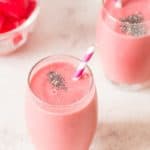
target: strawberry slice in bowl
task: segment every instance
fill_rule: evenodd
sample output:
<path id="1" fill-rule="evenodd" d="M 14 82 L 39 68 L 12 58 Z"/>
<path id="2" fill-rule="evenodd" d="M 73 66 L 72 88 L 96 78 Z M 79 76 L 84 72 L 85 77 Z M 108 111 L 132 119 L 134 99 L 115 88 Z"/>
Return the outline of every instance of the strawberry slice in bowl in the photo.
<path id="1" fill-rule="evenodd" d="M 36 20 L 38 16 L 40 8 L 37 0 L 0 0 L 0 55 L 4 55 L 14 51 L 24 44 L 26 43 L 27 39 L 33 28 Z M 11 7 L 11 9 L 8 8 Z"/>

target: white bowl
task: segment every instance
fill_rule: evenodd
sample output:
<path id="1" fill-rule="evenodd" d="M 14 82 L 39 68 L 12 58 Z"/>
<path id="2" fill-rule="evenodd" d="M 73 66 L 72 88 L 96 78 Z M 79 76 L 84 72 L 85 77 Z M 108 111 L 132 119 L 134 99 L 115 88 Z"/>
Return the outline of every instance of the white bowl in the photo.
<path id="1" fill-rule="evenodd" d="M 6 55 L 13 52 L 23 45 L 24 44 L 26 43 L 29 35 L 33 30 L 35 22 L 36 22 L 40 9 L 38 1 L 37 2 L 36 7 L 34 9 L 32 13 L 24 23 L 16 28 L 12 30 L 5 33 L 0 34 L 0 55 Z"/>

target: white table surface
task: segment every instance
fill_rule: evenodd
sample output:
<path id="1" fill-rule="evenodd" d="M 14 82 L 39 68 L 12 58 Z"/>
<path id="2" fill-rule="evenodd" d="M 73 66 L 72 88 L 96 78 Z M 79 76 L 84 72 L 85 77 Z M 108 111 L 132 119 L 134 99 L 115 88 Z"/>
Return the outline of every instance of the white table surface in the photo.
<path id="1" fill-rule="evenodd" d="M 25 126 L 24 111 L 25 92 L 27 75 L 32 65 L 40 59 L 48 55 L 62 53 L 69 54 L 80 57 L 84 54 L 85 49 L 95 41 L 95 28 L 96 20 L 100 4 L 100 0 L 57 0 L 53 1 L 47 0 L 41 0 L 41 11 L 36 28 L 33 34 L 30 38 L 27 44 L 14 54 L 6 57 L 0 57 L 0 150 L 33 150 L 31 143 L 29 141 Z M 99 117 L 100 123 L 97 131 L 96 138 L 93 145 L 93 150 L 150 150 L 150 89 L 139 92 L 132 92 L 120 90 L 112 85 L 105 79 L 101 69 L 98 54 L 97 52 L 90 65 L 93 70 L 97 87 L 99 99 Z"/>

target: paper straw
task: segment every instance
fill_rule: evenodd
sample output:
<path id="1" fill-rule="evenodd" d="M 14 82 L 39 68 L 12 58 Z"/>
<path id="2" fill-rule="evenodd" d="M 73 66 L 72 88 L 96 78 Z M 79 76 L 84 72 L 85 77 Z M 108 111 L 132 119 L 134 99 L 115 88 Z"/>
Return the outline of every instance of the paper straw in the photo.
<path id="1" fill-rule="evenodd" d="M 86 67 L 86 65 L 90 60 L 92 57 L 93 56 L 95 47 L 94 46 L 90 46 L 92 47 L 89 47 L 82 61 L 79 65 L 73 77 L 73 80 L 77 80 L 80 79 L 80 78 L 82 75 Z"/>

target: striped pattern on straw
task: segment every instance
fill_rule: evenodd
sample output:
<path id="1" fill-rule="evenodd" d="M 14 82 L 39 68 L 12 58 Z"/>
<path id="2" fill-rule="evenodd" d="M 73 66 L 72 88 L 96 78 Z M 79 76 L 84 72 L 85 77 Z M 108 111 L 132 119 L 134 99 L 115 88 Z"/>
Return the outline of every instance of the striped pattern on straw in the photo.
<path id="1" fill-rule="evenodd" d="M 78 80 L 82 75 L 86 67 L 86 65 L 92 57 L 93 56 L 95 47 L 94 46 L 90 46 L 92 47 L 89 47 L 82 61 L 78 67 L 73 77 L 73 80 Z"/>

